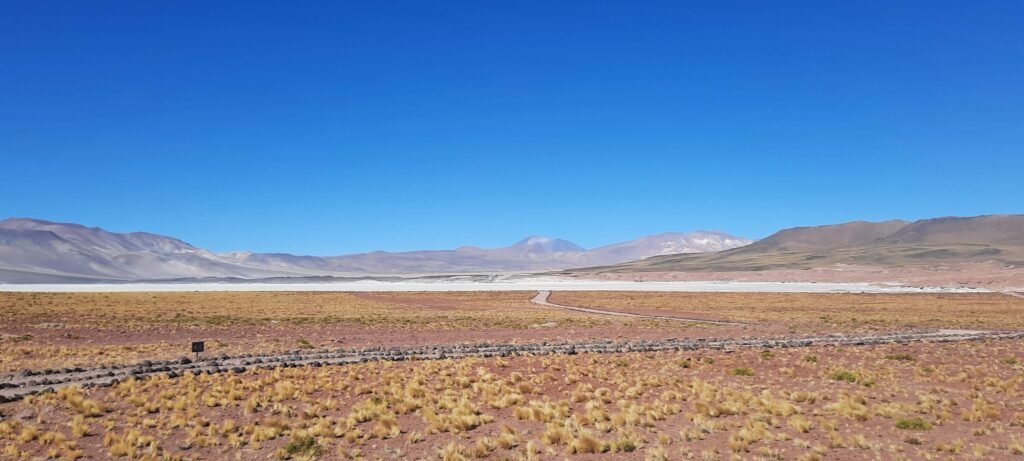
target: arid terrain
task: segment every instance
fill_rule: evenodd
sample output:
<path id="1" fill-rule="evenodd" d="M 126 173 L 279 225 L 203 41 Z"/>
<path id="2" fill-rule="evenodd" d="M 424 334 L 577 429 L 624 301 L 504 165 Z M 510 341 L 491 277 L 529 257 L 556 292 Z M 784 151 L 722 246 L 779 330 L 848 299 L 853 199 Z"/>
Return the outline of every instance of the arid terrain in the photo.
<path id="1" fill-rule="evenodd" d="M 72 387 L 5 405 L 0 434 L 7 460 L 38 457 L 104 459 L 577 459 L 1018 459 L 1024 452 L 1024 377 L 1021 366 L 1024 351 L 1020 340 L 942 344 L 925 343 L 851 348 L 821 347 L 763 350 L 627 353 L 452 359 L 413 362 L 376 362 L 333 367 L 304 367 L 125 381 L 109 388 L 82 390 Z"/>
<path id="2" fill-rule="evenodd" d="M 999 293 L 899 294 L 725 293 L 554 292 L 552 302 L 657 315 L 738 321 L 744 325 L 720 325 L 610 316 L 547 308 L 529 302 L 536 292 L 518 292 L 354 293 L 322 292 L 0 293 L 0 337 L 4 345 L 0 360 L 0 371 L 122 363 L 148 359 L 166 359 L 187 355 L 190 341 L 206 340 L 208 354 L 284 351 L 302 349 L 496 341 L 517 342 L 583 339 L 638 339 L 720 337 L 771 337 L 796 334 L 858 333 L 937 328 L 1024 329 L 1024 299 Z"/>
<path id="3" fill-rule="evenodd" d="M 998 293 L 712 293 L 556 292 L 538 305 L 536 292 L 345 293 L 320 292 L 0 293 L 1 344 L 0 384 L 50 383 L 51 390 L 0 405 L 0 459 L 790 459 L 1018 459 L 1024 452 L 1024 338 L 979 332 L 1024 330 L 1024 298 Z M 196 338 L 208 341 L 203 361 L 178 361 Z M 80 376 L 108 376 L 113 377 L 88 382 Z"/>
<path id="4" fill-rule="evenodd" d="M 0 461 L 1024 461 L 1024 84 L 1024 0 L 965 2 L 678 2 L 573 1 L 51 2 L 0 1 L 0 379 Z"/>

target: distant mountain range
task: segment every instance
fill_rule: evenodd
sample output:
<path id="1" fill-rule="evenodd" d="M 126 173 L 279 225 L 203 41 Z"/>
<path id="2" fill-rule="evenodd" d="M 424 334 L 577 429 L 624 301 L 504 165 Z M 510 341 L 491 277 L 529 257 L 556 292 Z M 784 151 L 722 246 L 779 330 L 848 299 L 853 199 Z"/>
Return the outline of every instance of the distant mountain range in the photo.
<path id="1" fill-rule="evenodd" d="M 244 278 L 339 276 L 366 274 L 421 274 L 538 271 L 613 264 L 659 255 L 721 251 L 748 245 L 751 241 L 721 232 L 699 231 L 688 233 L 665 233 L 587 250 L 569 241 L 539 236 L 528 237 L 508 247 L 489 249 L 468 246 L 450 250 L 398 252 L 376 252 L 337 256 L 301 256 L 279 253 L 215 253 L 174 238 L 145 232 L 115 233 L 94 227 L 24 218 L 12 218 L 0 221 L 0 282 L 61 282 L 117 280 L 147 280 L 225 277 Z"/>
<path id="2" fill-rule="evenodd" d="M 503 248 L 462 247 L 451 250 L 364 253 L 336 256 L 302 256 L 280 253 L 214 253 L 175 238 L 143 232 L 115 233 L 94 227 L 21 218 L 0 221 L 0 282 L 55 282 L 221 278 L 343 277 L 372 275 L 451 274 L 562 271 L 569 274 L 652 272 L 743 272 L 782 269 L 806 269 L 852 265 L 883 267 L 940 266 L 960 263 L 991 262 L 1024 269 L 1024 215 L 993 215 L 973 217 L 947 217 L 914 221 L 852 222 L 840 224 L 785 229 L 756 242 L 719 232 L 664 233 L 590 249 L 562 239 L 532 236 Z"/>
<path id="3" fill-rule="evenodd" d="M 807 269 L 844 264 L 886 267 L 933 266 L 962 263 L 995 262 L 1014 267 L 1024 267 L 1024 215 L 990 215 L 974 217 L 946 217 L 909 222 L 897 220 L 880 222 L 857 221 L 841 224 L 786 229 L 749 245 L 714 253 L 687 255 L 662 255 L 605 267 L 593 267 L 567 271 L 576 274 L 600 273 L 663 272 L 717 272 L 762 271 L 777 269 Z"/>

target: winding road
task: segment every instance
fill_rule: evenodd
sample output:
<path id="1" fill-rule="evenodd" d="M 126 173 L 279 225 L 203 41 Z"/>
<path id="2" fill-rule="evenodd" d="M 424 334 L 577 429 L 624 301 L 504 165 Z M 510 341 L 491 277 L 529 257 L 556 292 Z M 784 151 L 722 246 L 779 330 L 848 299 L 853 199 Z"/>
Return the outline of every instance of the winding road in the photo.
<path id="1" fill-rule="evenodd" d="M 690 323 L 697 323 L 740 326 L 745 324 L 740 322 L 691 318 L 670 316 L 650 315 L 599 309 L 558 304 L 548 301 L 552 291 L 542 290 L 530 301 L 536 304 L 543 306 L 569 310 L 593 314 L 635 318 L 661 320 L 678 321 Z"/>

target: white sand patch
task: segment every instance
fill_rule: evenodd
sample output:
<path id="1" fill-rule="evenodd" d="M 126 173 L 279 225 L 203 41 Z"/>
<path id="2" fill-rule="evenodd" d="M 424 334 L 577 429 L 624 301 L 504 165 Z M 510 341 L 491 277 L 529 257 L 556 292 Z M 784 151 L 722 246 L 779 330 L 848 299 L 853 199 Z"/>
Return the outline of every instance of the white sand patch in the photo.
<path id="1" fill-rule="evenodd" d="M 330 291 L 353 292 L 386 291 L 398 292 L 409 291 L 648 291 L 669 292 L 722 292 L 825 293 L 927 293 L 988 292 L 983 289 L 936 287 L 917 288 L 895 284 L 869 283 L 766 282 L 698 281 L 644 282 L 566 279 L 553 277 L 501 277 L 488 281 L 406 279 L 398 281 L 365 280 L 341 282 L 305 283 L 118 283 L 76 284 L 0 284 L 0 291 L 17 292 L 133 292 L 246 291 Z"/>

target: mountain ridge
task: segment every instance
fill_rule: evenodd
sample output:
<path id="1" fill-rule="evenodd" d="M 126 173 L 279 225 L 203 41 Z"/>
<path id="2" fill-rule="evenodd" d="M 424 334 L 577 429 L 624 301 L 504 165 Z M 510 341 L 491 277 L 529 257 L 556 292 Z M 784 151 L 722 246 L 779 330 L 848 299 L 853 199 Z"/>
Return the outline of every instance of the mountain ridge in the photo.
<path id="1" fill-rule="evenodd" d="M 613 244 L 588 250 L 567 240 L 535 235 L 529 236 L 507 247 L 487 248 L 465 246 L 450 250 L 427 250 L 400 252 L 372 252 L 333 256 L 316 256 L 242 251 L 215 253 L 176 238 L 147 232 L 118 233 L 74 223 L 63 223 L 31 218 L 8 218 L 0 222 L 0 281 L 20 282 L 35 279 L 48 281 L 61 278 L 95 280 L 148 280 L 217 277 L 254 278 L 301 276 L 345 276 L 357 274 L 455 273 L 537 271 L 556 270 L 585 265 L 610 264 L 663 253 L 652 246 L 651 241 L 680 252 L 710 251 L 746 244 L 751 241 L 723 233 L 666 233 Z"/>
<path id="2" fill-rule="evenodd" d="M 564 272 L 577 275 L 606 273 L 677 272 L 751 272 L 784 269 L 811 269 L 844 264 L 883 267 L 937 266 L 947 264 L 994 262 L 1014 267 L 1024 267 L 1024 215 L 1005 214 L 968 217 L 943 217 L 918 220 L 913 222 L 894 220 L 877 222 L 855 221 L 838 224 L 783 229 L 752 244 L 714 253 L 656 256 L 615 265 L 571 269 Z"/>

